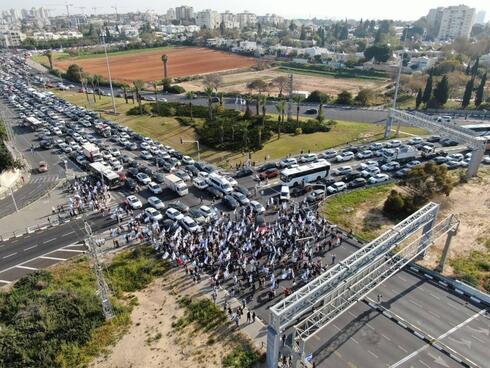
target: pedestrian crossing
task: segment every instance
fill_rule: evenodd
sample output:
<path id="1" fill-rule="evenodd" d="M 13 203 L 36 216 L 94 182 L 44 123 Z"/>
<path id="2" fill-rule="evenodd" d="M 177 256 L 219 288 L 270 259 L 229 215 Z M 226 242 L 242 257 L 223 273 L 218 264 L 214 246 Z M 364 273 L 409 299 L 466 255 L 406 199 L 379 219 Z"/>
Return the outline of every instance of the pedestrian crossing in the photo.
<path id="1" fill-rule="evenodd" d="M 35 175 L 30 177 L 30 183 L 47 183 L 56 182 L 60 180 L 60 178 L 56 175 Z"/>

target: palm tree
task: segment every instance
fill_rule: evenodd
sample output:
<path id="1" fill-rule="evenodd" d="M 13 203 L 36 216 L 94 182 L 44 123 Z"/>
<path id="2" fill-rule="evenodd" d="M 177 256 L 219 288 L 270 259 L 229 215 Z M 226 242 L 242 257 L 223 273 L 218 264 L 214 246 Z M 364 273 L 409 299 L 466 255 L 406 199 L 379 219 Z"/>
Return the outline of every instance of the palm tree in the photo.
<path id="1" fill-rule="evenodd" d="M 48 50 L 43 54 L 48 58 L 49 66 L 50 64 L 50 69 L 53 70 L 53 57 L 52 50 Z"/>
<path id="2" fill-rule="evenodd" d="M 297 125 L 299 128 L 299 119 L 300 105 L 303 100 L 303 97 L 299 95 L 297 95 L 293 98 L 297 105 L 296 108 L 296 119 Z"/>
<path id="3" fill-rule="evenodd" d="M 321 122 L 324 119 L 323 114 L 323 104 L 326 103 L 327 99 L 323 97 L 320 97 L 320 99 L 318 111 L 317 120 Z"/>
<path id="4" fill-rule="evenodd" d="M 81 80 L 82 88 L 84 89 L 87 100 L 90 105 L 90 101 L 88 93 L 88 77 L 86 76 L 81 76 Z"/>
<path id="5" fill-rule="evenodd" d="M 218 94 L 220 106 L 223 106 L 223 102 L 224 94 L 223 92 L 219 92 Z"/>
<path id="6" fill-rule="evenodd" d="M 140 94 L 144 86 L 144 81 L 140 80 L 135 80 L 134 82 L 133 80 L 133 85 L 134 93 L 136 94 L 136 98 L 139 106 L 140 115 L 144 114 L 143 113 L 142 104 L 141 94 Z"/>
<path id="7" fill-rule="evenodd" d="M 193 120 L 193 119 L 192 100 L 193 100 L 195 96 L 194 93 L 195 92 L 189 91 L 187 92 L 186 93 L 186 97 L 189 101 L 189 105 L 190 115 L 191 120 Z"/>
<path id="8" fill-rule="evenodd" d="M 88 76 L 87 79 L 87 81 L 91 84 L 92 88 L 92 92 L 93 96 L 94 104 L 96 104 L 96 100 L 95 83 L 95 76 Z"/>
<path id="9" fill-rule="evenodd" d="M 251 114 L 250 109 L 251 96 L 249 95 L 245 95 L 246 109 L 244 114 L 246 118 L 249 118 Z"/>
<path id="10" fill-rule="evenodd" d="M 276 105 L 276 109 L 277 109 L 279 114 L 278 119 L 278 139 L 280 139 L 281 133 L 281 124 L 284 120 L 284 115 L 286 103 L 284 100 L 282 100 Z"/>
<path id="11" fill-rule="evenodd" d="M 258 117 L 259 113 L 260 104 L 261 96 L 263 95 L 259 94 L 255 96 L 256 104 L 256 114 Z"/>
<path id="12" fill-rule="evenodd" d="M 167 78 L 167 70 L 168 56 L 165 54 L 164 53 L 161 57 L 162 63 L 163 61 L 164 69 L 164 78 Z"/>
<path id="13" fill-rule="evenodd" d="M 158 86 L 157 82 L 154 81 L 151 83 L 153 88 L 154 88 L 155 102 L 156 104 L 158 100 Z"/>
<path id="14" fill-rule="evenodd" d="M 99 101 L 101 98 L 101 96 L 100 83 L 102 79 L 102 76 L 95 74 L 93 77 L 95 83 L 97 87 L 97 93 L 99 97 Z M 95 94 L 95 91 L 94 92 Z"/>
<path id="15" fill-rule="evenodd" d="M 267 103 L 267 99 L 268 99 L 266 95 L 260 95 L 260 103 L 262 107 L 262 123 L 264 126 L 264 122 L 266 113 Z"/>
<path id="16" fill-rule="evenodd" d="M 121 84 L 121 89 L 122 89 L 126 105 L 127 103 L 128 105 L 128 97 L 127 92 L 129 88 L 129 85 L 125 83 Z"/>
<path id="17" fill-rule="evenodd" d="M 204 91 L 208 98 L 208 107 L 209 119 L 212 120 L 213 120 L 212 107 L 212 102 L 213 88 L 211 87 L 206 87 Z"/>

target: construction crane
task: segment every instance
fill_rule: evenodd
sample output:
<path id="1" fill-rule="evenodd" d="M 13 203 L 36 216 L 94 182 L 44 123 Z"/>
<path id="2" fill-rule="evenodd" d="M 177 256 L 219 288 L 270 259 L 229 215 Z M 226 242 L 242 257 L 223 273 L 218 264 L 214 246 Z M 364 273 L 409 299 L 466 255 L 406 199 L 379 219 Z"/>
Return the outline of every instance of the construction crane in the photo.
<path id="1" fill-rule="evenodd" d="M 116 4 L 115 6 L 111 6 L 111 9 L 112 7 L 115 11 L 116 15 L 116 20 L 119 21 L 118 8 Z"/>
<path id="2" fill-rule="evenodd" d="M 64 7 L 66 8 L 66 13 L 69 18 L 70 14 L 70 7 L 73 7 L 74 5 L 67 2 L 64 4 L 46 4 L 46 6 Z"/>

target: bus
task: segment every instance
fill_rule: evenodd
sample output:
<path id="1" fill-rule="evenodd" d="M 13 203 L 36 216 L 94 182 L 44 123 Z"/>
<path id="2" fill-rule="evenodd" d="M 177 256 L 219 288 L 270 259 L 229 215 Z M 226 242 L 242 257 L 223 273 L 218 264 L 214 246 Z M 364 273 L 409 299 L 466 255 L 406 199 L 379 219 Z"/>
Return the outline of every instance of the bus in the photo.
<path id="1" fill-rule="evenodd" d="M 120 176 L 109 167 L 100 162 L 89 163 L 89 169 L 92 175 L 98 179 L 102 179 L 105 185 L 107 185 L 111 189 L 115 189 L 121 187 L 123 183 Z"/>
<path id="2" fill-rule="evenodd" d="M 35 130 L 41 126 L 42 126 L 42 122 L 36 118 L 32 116 L 29 116 L 24 119 L 24 125 L 27 125 L 31 127 L 31 128 Z"/>
<path id="3" fill-rule="evenodd" d="M 292 186 L 302 185 L 308 183 L 319 180 L 328 176 L 330 169 L 330 163 L 323 159 L 318 160 L 318 161 L 285 169 L 280 172 L 280 179 L 283 185 Z"/>

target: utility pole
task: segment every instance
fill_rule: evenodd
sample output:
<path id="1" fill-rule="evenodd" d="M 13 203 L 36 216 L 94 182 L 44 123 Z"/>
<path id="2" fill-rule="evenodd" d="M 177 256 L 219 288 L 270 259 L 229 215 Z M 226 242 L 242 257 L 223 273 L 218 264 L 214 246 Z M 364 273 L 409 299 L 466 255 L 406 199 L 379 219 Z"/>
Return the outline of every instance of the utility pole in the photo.
<path id="1" fill-rule="evenodd" d="M 98 256 L 97 249 L 90 224 L 85 220 L 84 224 L 85 228 L 88 238 L 85 243 L 88 246 L 89 252 L 94 264 L 94 271 L 96 275 L 97 281 L 98 290 L 98 294 L 102 302 L 102 306 L 104 315 L 107 321 L 114 317 L 114 312 L 110 300 L 110 293 L 109 288 L 105 280 L 101 263 L 99 261 Z"/>
<path id="2" fill-rule="evenodd" d="M 288 78 L 289 78 L 288 85 L 289 94 L 288 99 L 288 111 L 287 115 L 288 121 L 291 121 L 292 119 L 292 107 L 293 89 L 293 74 L 290 74 Z"/>
<path id="3" fill-rule="evenodd" d="M 116 114 L 116 109 L 115 100 L 112 82 L 109 60 L 107 50 L 107 45 L 105 40 L 105 36 L 101 33 L 103 45 L 104 45 L 104 48 L 106 63 L 108 73 L 111 96 L 113 111 L 114 114 Z"/>
<path id="4" fill-rule="evenodd" d="M 392 108 L 394 110 L 396 109 L 397 99 L 399 90 L 399 86 L 401 73 L 403 60 L 403 56 L 401 54 L 400 56 L 400 63 L 397 74 L 396 84 Z M 390 135 L 393 122 L 392 110 L 391 109 L 389 115 L 385 128 L 384 137 L 385 139 L 389 138 Z M 400 122 L 398 123 L 397 136 L 399 135 Z"/>
<path id="5" fill-rule="evenodd" d="M 200 148 L 199 141 L 197 140 L 183 140 L 181 137 L 180 142 L 181 140 L 181 144 L 186 143 L 196 143 L 197 147 L 198 161 L 200 161 Z"/>

